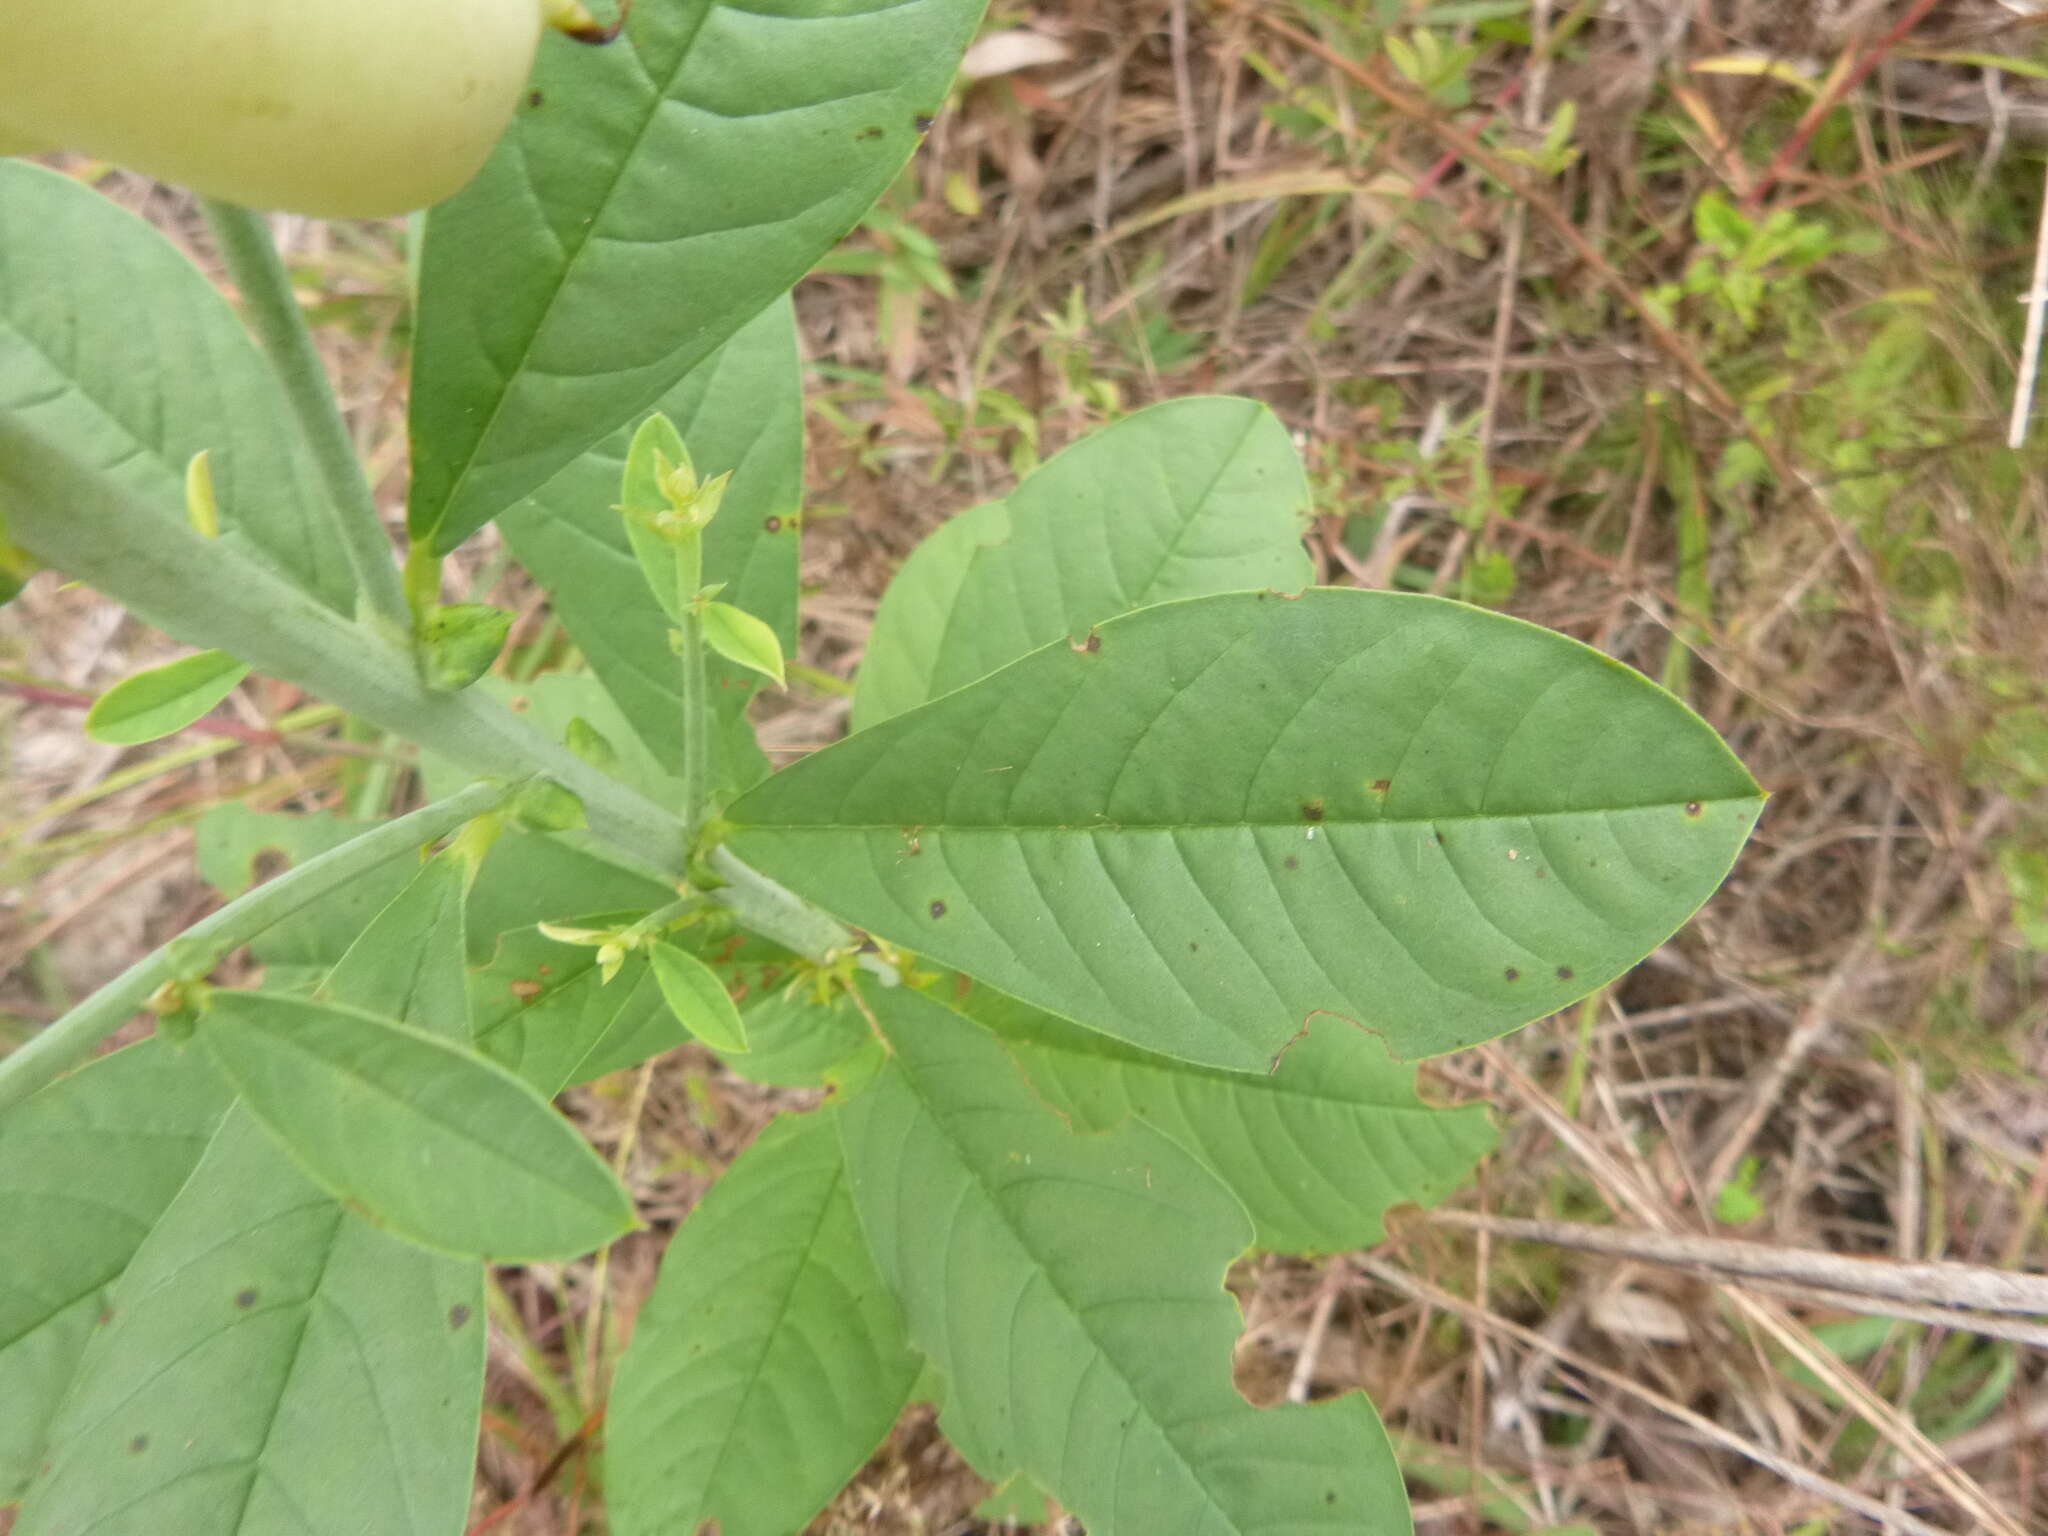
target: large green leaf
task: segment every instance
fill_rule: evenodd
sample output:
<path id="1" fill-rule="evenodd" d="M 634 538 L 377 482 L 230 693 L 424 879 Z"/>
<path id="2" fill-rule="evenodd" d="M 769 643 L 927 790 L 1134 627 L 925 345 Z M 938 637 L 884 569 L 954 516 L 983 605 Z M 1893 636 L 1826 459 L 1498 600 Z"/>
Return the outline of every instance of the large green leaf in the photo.
<path id="1" fill-rule="evenodd" d="M 1563 635 L 1441 599 L 1321 588 L 1296 597 L 1234 593 L 1156 606 L 1036 652 L 987 678 L 813 755 L 771 778 L 729 809 L 737 855 L 843 918 L 1038 1005 L 1156 1052 L 1236 1070 L 1263 1071 L 1304 1028 L 1369 1027 L 1401 1058 L 1433 1054 L 1491 1037 L 1564 1005 L 1622 972 L 1670 935 L 1722 880 L 1761 806 L 1762 793 L 1708 725 L 1642 676 Z"/>
<path id="2" fill-rule="evenodd" d="M 902 1319 L 867 1250 L 847 1187 L 832 1111 L 774 1121 L 721 1178 L 671 1242 L 618 1373 L 607 1415 L 607 1494 L 612 1528 L 622 1536 L 697 1531 L 712 1520 L 723 1536 L 781 1536 L 800 1530 L 874 1451 L 907 1399 L 920 1365 L 904 1337 Z"/>
<path id="3" fill-rule="evenodd" d="M 1353 1027 L 1318 1028 L 1287 1049 L 1271 1075 L 1244 1074 L 1197 1066 L 1137 1049 L 978 987 L 961 1008 L 998 1032 L 1045 1102 L 1087 1130 L 1107 1129 L 1136 1117 L 1170 1136 L 1222 1178 L 1253 1219 L 1257 1247 L 1278 1252 L 1333 1252 L 1376 1244 L 1384 1238 L 1384 1212 L 1399 1202 L 1432 1205 L 1463 1184 L 1496 1140 L 1483 1106 L 1441 1110 L 1423 1104 L 1415 1093 L 1415 1068 L 1392 1061 L 1380 1041 Z"/>
<path id="4" fill-rule="evenodd" d="M 503 1068 L 433 1036 L 353 1009 L 250 992 L 221 992 L 211 997 L 198 1036 L 256 1115 L 316 1181 L 344 1203 L 390 1231 L 438 1252 L 510 1262 L 579 1256 L 620 1236 L 635 1223 L 630 1197 L 585 1141 L 526 1084 Z"/>
<path id="5" fill-rule="evenodd" d="M 1024 1470 L 1100 1536 L 1196 1531 L 1216 1536 L 1400 1533 L 1409 1529 L 1403 1484 L 1382 1428 L 1362 1395 L 1258 1411 L 1235 1391 L 1229 1362 L 1241 1322 L 1222 1275 L 1253 1235 L 1243 1211 L 1202 1165 L 1164 1135 L 1136 1122 L 1103 1134 L 1079 1133 L 1033 1095 L 994 1040 L 959 1015 L 902 988 L 872 997 L 895 1056 L 875 1085 L 843 1106 L 840 1117 L 854 1197 L 878 1264 L 903 1304 L 913 1339 L 948 1382 L 942 1421 L 949 1435 L 982 1471 Z"/>
<path id="6" fill-rule="evenodd" d="M 683 1043 L 688 1037 L 670 1010 L 644 956 L 631 954 L 608 985 L 602 981 L 595 947 L 570 945 L 549 938 L 534 927 L 501 933 L 498 950 L 488 965 L 471 975 L 471 999 L 477 1048 L 550 1097 L 568 1087 L 639 1063 Z M 570 920 L 595 927 L 599 920 Z"/>
<path id="7" fill-rule="evenodd" d="M 0 1505 L 18 1497 L 40 1457 L 47 1429 L 104 1308 L 104 1289 L 119 1276 L 202 1155 L 230 1099 L 203 1056 L 175 1053 L 152 1039 L 108 1055 L 40 1091 L 0 1119 L 0 1231 L 6 1234 L 7 1256 L 0 1275 Z"/>
<path id="8" fill-rule="evenodd" d="M 484 1353 L 479 1267 L 425 1253 L 357 1219 L 299 1174 L 245 1108 L 237 1106 L 114 1288 L 108 1320 L 93 1334 L 16 1528 L 17 1536 L 267 1536 L 284 1531 L 316 1536 L 372 1531 L 400 1536 L 440 1536 L 459 1529 L 468 1504 Z"/>
<path id="9" fill-rule="evenodd" d="M 223 298 L 176 247 L 145 222 L 71 178 L 17 160 L 0 162 L 0 413 L 17 414 L 74 456 L 136 493 L 167 520 L 183 522 L 186 467 L 197 452 L 209 451 L 225 539 L 262 559 L 334 609 L 352 614 L 356 590 L 343 553 L 320 504 L 324 493 L 272 371 Z"/>
<path id="10" fill-rule="evenodd" d="M 1312 568 L 1300 541 L 1310 490 L 1287 429 L 1255 400 L 1193 396 L 1154 405 L 1083 439 L 1025 478 L 1009 496 L 953 519 L 924 541 L 898 571 L 876 615 L 858 677 L 852 724 L 859 730 L 964 685 L 1038 648 L 1138 607 L 1185 597 L 1266 587 L 1295 592 L 1312 580 Z"/>
<path id="11" fill-rule="evenodd" d="M 409 526 L 447 550 L 656 402 L 853 227 L 917 144 L 924 115 L 937 110 L 984 0 L 649 0 L 635 7 L 624 38 L 608 48 L 543 47 L 528 103 L 478 179 L 427 218 L 412 404 L 414 483 Z"/>
<path id="12" fill-rule="evenodd" d="M 730 471 L 733 476 L 717 516 L 704 534 L 705 579 L 726 584 L 723 595 L 772 625 L 787 655 L 796 651 L 798 525 L 802 494 L 802 395 L 792 306 L 785 300 L 773 304 L 654 404 L 680 430 L 696 468 L 705 479 Z M 639 573 L 616 508 L 624 459 L 633 428 L 629 423 L 498 517 L 498 526 L 523 564 L 549 593 L 551 605 L 638 736 L 671 770 L 682 761 L 683 723 L 680 668 L 668 639 L 670 624 Z M 721 720 L 722 776 L 735 791 L 749 786 L 767 771 L 744 715 L 759 681 L 744 669 L 714 659 L 709 670 Z"/>

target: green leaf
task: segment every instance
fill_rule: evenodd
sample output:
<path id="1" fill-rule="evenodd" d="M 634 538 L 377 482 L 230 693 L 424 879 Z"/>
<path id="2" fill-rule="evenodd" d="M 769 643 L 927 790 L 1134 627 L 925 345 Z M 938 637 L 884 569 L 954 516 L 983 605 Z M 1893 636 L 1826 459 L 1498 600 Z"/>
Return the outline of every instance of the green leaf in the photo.
<path id="1" fill-rule="evenodd" d="M 98 1059 L 37 1093 L 0 1119 L 0 1231 L 7 1233 L 8 1257 L 0 1269 L 0 1455 L 0 1506 L 18 1497 L 41 1458 L 46 1432 L 103 1310 L 105 1288 L 118 1278 L 204 1152 L 230 1098 L 203 1057 L 147 1040 Z"/>
<path id="2" fill-rule="evenodd" d="M 1266 587 L 1296 592 L 1314 578 L 1300 539 L 1311 493 L 1286 427 L 1257 401 L 1191 396 L 1144 409 L 1075 443 L 1024 479 L 1008 497 L 972 509 L 941 526 L 906 559 L 882 600 L 858 675 L 852 725 L 859 730 L 964 685 L 1038 648 L 1142 606 L 1178 598 Z"/>
<path id="3" fill-rule="evenodd" d="M 88 736 L 104 743 L 127 746 L 155 740 L 194 724 L 228 696 L 250 671 L 250 667 L 224 652 L 209 649 L 131 675 L 102 694 L 89 709 L 84 722 Z"/>
<path id="4" fill-rule="evenodd" d="M 506 1263 L 577 1257 L 611 1241 L 635 1224 L 630 1198 L 588 1144 L 528 1086 L 503 1068 L 420 1031 L 338 1006 L 247 992 L 219 992 L 212 996 L 200 1025 L 199 1038 L 263 1123 L 315 1181 L 377 1225 L 434 1251 Z"/>
<path id="5" fill-rule="evenodd" d="M 272 371 L 225 301 L 185 256 L 152 226 L 71 177 L 21 162 L 0 162 L 0 344 L 0 415 L 18 414 L 74 456 L 139 495 L 169 523 L 184 526 L 186 473 L 194 454 L 207 450 L 220 506 L 224 542 L 261 559 L 331 608 L 352 615 L 356 591 L 345 555 L 320 507 L 325 493 Z"/>
<path id="6" fill-rule="evenodd" d="M 319 991 L 322 998 L 418 1028 L 449 1041 L 467 1043 L 471 1035 L 466 986 L 464 913 L 465 869 L 458 855 L 449 851 L 427 862 L 352 944 Z"/>
<path id="7" fill-rule="evenodd" d="M 1286 1050 L 1271 1075 L 1248 1075 L 1201 1067 L 1141 1051 L 982 989 L 973 994 L 962 1009 L 997 1031 L 1044 1101 L 1086 1131 L 1108 1129 L 1134 1117 L 1162 1131 L 1203 1162 L 1236 1195 L 1254 1221 L 1257 1247 L 1276 1252 L 1334 1252 L 1375 1245 L 1384 1239 L 1384 1212 L 1400 1202 L 1431 1206 L 1462 1185 L 1497 1140 L 1482 1106 L 1442 1110 L 1424 1105 L 1415 1093 L 1415 1068 L 1394 1062 L 1379 1041 L 1352 1027 L 1316 1028 Z"/>
<path id="8" fill-rule="evenodd" d="M 510 808 L 517 825 L 530 832 L 551 833 L 574 831 L 588 827 L 587 811 L 581 799 L 572 791 L 548 779 L 535 779 L 524 785 L 514 797 Z"/>
<path id="9" fill-rule="evenodd" d="M 527 1081 L 543 1096 L 552 1097 L 563 1089 L 639 1063 L 683 1043 L 686 1038 L 644 959 L 630 954 L 610 985 L 601 985 L 595 948 L 570 946 L 548 938 L 535 927 L 501 933 L 497 953 L 486 967 L 472 974 L 471 995 L 477 1048 Z"/>
<path id="10" fill-rule="evenodd" d="M 689 1033 L 714 1050 L 727 1054 L 744 1054 L 748 1049 L 747 1033 L 739 1013 L 720 979 L 704 962 L 678 946 L 657 940 L 648 947 L 651 967 L 661 991 L 674 1017 Z"/>
<path id="11" fill-rule="evenodd" d="M 673 624 L 683 623 L 689 594 L 683 593 L 679 547 L 658 533 L 649 522 L 671 508 L 663 486 L 664 471 L 690 461 L 688 450 L 673 420 L 658 411 L 643 421 L 630 437 L 621 478 L 621 500 L 617 509 L 642 580 L 666 619 Z"/>
<path id="12" fill-rule="evenodd" d="M 960 1016 L 902 988 L 871 997 L 894 1052 L 891 1067 L 839 1113 L 855 1200 L 879 1267 L 902 1302 L 913 1342 L 930 1356 L 949 1384 L 942 1422 L 949 1436 L 983 1472 L 1025 1471 L 1082 1521 L 1092 1536 L 1146 1533 L 1407 1533 L 1409 1526 L 1401 1477 L 1377 1418 L 1363 1396 L 1257 1410 L 1232 1385 L 1231 1353 L 1242 1323 L 1222 1276 L 1253 1235 L 1241 1208 L 1199 1163 L 1164 1136 L 1136 1122 L 1100 1135 L 1072 1130 L 1010 1069 L 999 1044 Z"/>
<path id="13" fill-rule="evenodd" d="M 842 918 L 1032 1003 L 1164 1055 L 1238 1070 L 1263 1071 L 1305 1027 L 1368 1027 L 1405 1059 L 1485 1040 L 1563 1006 L 1619 974 L 1669 936 L 1719 885 L 1759 811 L 1762 793 L 1709 726 L 1643 677 L 1563 635 L 1440 599 L 1348 589 L 1206 597 L 1149 608 L 1103 625 L 1086 644 L 1058 642 L 974 684 L 816 753 L 769 779 L 727 810 L 736 855 Z"/>
<path id="14" fill-rule="evenodd" d="M 511 612 L 485 604 L 467 603 L 439 607 L 421 625 L 419 639 L 422 650 L 423 673 L 431 687 L 445 691 L 458 691 L 471 685 L 487 674 L 502 650 L 515 617 Z"/>
<path id="15" fill-rule="evenodd" d="M 937 110 L 982 10 L 982 0 L 679 0 L 637 8 L 618 46 L 577 49 L 552 38 L 542 50 L 530 99 L 481 175 L 427 217 L 412 401 L 414 484 L 408 527 L 445 552 L 649 406 L 802 275 L 859 220 L 919 142 L 921 117 Z"/>
<path id="16" fill-rule="evenodd" d="M 771 679 L 780 687 L 785 685 L 783 652 L 773 630 L 759 619 L 734 605 L 713 601 L 703 604 L 702 618 L 705 639 L 718 655 Z"/>
<path id="17" fill-rule="evenodd" d="M 817 1086 L 864 1077 L 868 1072 L 854 1068 L 855 1057 L 878 1056 L 881 1048 L 851 1000 L 843 994 L 821 1004 L 806 989 L 791 993 L 781 988 L 751 1000 L 740 1008 L 750 1048 L 745 1056 L 728 1064 L 734 1071 L 754 1082 L 796 1087 Z"/>
<path id="18" fill-rule="evenodd" d="M 618 1536 L 697 1531 L 709 1520 L 726 1536 L 779 1536 L 802 1529 L 878 1446 L 907 1399 L 920 1364 L 904 1339 L 902 1319 L 867 1250 L 847 1188 L 831 1110 L 776 1119 L 717 1182 L 671 1243 L 617 1375 L 607 1415 L 607 1508 Z"/>
<path id="19" fill-rule="evenodd" d="M 881 1047 L 854 1000 L 843 988 L 833 988 L 824 1002 L 819 1000 L 812 970 L 782 945 L 745 932 L 700 942 L 696 953 L 709 964 L 738 1008 L 749 1046 L 748 1053 L 727 1063 L 731 1070 L 754 1082 L 793 1087 L 815 1087 L 864 1081 L 880 1066 Z M 700 930 L 685 929 L 677 937 L 688 944 Z"/>
<path id="20" fill-rule="evenodd" d="M 88 1530 L 115 1536 L 221 1536 L 364 1530 L 430 1536 L 459 1528 L 468 1508 L 485 1343 L 479 1266 L 421 1252 L 350 1215 L 296 1172 L 246 1108 L 236 1106 L 113 1290 L 110 1321 L 93 1334 L 16 1529 L 18 1536 L 64 1536 Z"/>
<path id="21" fill-rule="evenodd" d="M 733 473 L 719 516 L 703 533 L 704 579 L 726 583 L 724 595 L 771 625 L 787 655 L 796 645 L 799 514 L 803 493 L 802 394 L 792 305 L 779 300 L 661 398 L 656 408 L 675 423 L 701 473 Z M 615 509 L 631 428 L 621 428 L 498 517 L 498 526 L 519 559 L 549 593 L 551 605 L 637 736 L 663 764 L 682 762 L 684 719 L 680 672 L 667 638 L 671 622 L 636 572 L 625 523 Z M 745 713 L 760 678 L 742 668 L 715 659 L 710 669 L 713 700 L 724 727 L 718 744 L 721 782 L 734 795 L 766 775 L 767 767 Z"/>

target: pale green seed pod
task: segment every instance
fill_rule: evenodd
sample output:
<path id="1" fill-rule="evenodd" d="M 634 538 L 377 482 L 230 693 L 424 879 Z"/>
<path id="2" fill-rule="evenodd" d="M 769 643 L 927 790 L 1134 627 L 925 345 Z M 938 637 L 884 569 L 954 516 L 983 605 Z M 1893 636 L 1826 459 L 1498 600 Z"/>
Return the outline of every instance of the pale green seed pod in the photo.
<path id="1" fill-rule="evenodd" d="M 59 147 L 97 156 L 230 202 L 329 217 L 382 217 L 426 206 L 448 197 L 474 176 L 510 122 L 531 69 L 543 22 L 539 0 L 23 0 L 9 7 L 0 54 L 0 153 Z"/>

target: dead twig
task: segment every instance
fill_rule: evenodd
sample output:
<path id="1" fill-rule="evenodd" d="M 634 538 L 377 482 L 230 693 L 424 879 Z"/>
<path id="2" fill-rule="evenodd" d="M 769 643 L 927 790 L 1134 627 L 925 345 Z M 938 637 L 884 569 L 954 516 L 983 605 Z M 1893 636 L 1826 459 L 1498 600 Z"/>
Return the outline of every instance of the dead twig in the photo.
<path id="1" fill-rule="evenodd" d="M 1869 1258 L 1725 1237 L 1599 1226 L 1581 1223 L 1511 1218 L 1456 1211 L 1438 1211 L 1429 1217 L 1433 1223 L 1667 1266 L 1706 1270 L 1721 1275 L 1797 1282 L 1847 1294 L 2027 1316 L 2048 1316 L 2048 1276 L 1960 1263 Z"/>
<path id="2" fill-rule="evenodd" d="M 1915 1517 L 1843 1485 L 1730 1430 L 1617 1371 L 1613 1371 L 1540 1334 L 1408 1274 L 1386 1261 L 1367 1258 L 1356 1262 L 1365 1274 L 1397 1293 L 1453 1313 L 1475 1326 L 1480 1322 L 1555 1360 L 1558 1364 L 1627 1395 L 1698 1434 L 1844 1510 L 1851 1510 L 1881 1529 L 1916 1536 L 1946 1536 L 1942 1532 Z"/>

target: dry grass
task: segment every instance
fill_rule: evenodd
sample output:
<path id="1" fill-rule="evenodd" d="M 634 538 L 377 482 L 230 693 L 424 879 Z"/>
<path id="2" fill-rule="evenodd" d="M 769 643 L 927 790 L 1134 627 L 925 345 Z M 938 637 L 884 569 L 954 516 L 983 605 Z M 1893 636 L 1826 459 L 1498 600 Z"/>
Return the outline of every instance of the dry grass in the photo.
<path id="1" fill-rule="evenodd" d="M 2048 964 L 2022 941 L 1998 858 L 2048 852 L 2048 447 L 2002 448 L 2048 119 L 2048 82 L 1959 56 L 2048 57 L 2048 27 L 2005 0 L 1532 0 L 1523 41 L 1448 20 L 1434 34 L 1472 47 L 1457 94 L 1423 102 L 1353 18 L 1401 6 L 1243 0 L 1047 0 L 998 17 L 1061 45 L 1065 57 L 969 85 L 860 244 L 892 256 L 886 277 L 821 274 L 799 292 L 816 394 L 811 522 L 806 660 L 849 674 L 887 574 L 924 531 L 1117 410 L 1196 390 L 1257 394 L 1297 426 L 1319 488 L 1311 543 L 1325 580 L 1477 595 L 1591 641 L 1683 692 L 1736 746 L 1774 801 L 1730 883 L 1685 934 L 1580 1010 L 1424 1068 L 1439 1097 L 1497 1104 L 1504 1143 L 1453 1219 L 1410 1215 L 1374 1253 L 1244 1264 L 1241 1385 L 1262 1402 L 1367 1387 L 1405 1448 L 1424 1532 L 1770 1532 L 1896 1529 L 2022 1533 L 2048 1526 L 2048 1388 L 2038 1347 L 1915 1322 L 1853 1347 L 1843 1325 L 1869 1306 L 1834 1283 L 1742 1281 L 1673 1261 L 1651 1240 L 1626 1257 L 1525 1240 L 1514 1221 L 1580 1222 L 1829 1253 L 2048 1269 Z M 80 743 L 75 709 L 40 694 L 12 708 L 4 1008 L 37 1023 L 200 910 L 183 826 L 225 796 L 307 808 L 333 802 L 323 738 L 243 743 L 24 826 L 44 806 L 105 784 L 118 755 Z M 584 1418 L 613 1335 L 590 1342 L 594 1293 L 626 1321 L 651 1282 L 657 1244 L 639 1239 L 592 1267 L 505 1275 L 476 1513 L 548 1483 L 493 1527 L 504 1534 L 600 1530 Z M 784 1099 L 684 1051 L 647 1079 L 598 1085 L 577 1106 L 601 1150 L 622 1146 L 649 1219 L 673 1222 Z M 397 495 L 399 275 L 387 236 L 300 226 L 293 255 L 330 297 L 332 350 L 366 455 Z M 1691 210 L 1712 190 L 1790 210 L 1844 238 L 1810 267 L 1774 273 L 1758 323 L 1745 330 L 1708 294 L 1663 311 L 1654 296 L 1700 255 Z M 981 1488 L 914 1413 L 815 1530 L 969 1533 Z M 156 650 L 87 596 L 37 586 L 5 621 L 14 679 L 87 695 Z M 1519 161 L 1561 103 L 1577 109 L 1576 163 L 1552 173 Z M 844 711 L 806 700 L 767 723 L 777 745 L 816 745 L 839 730 Z M 1805 87 L 1834 80 L 1847 106 L 1801 140 Z M 934 285 L 905 229 L 925 232 L 959 292 Z M 255 733 L 298 700 L 257 694 L 241 704 Z M 1923 13 L 1860 80 L 1854 67 L 1908 12 Z M 135 188 L 163 224 L 182 228 L 177 201 Z M 497 583 L 488 547 L 466 569 Z"/>

